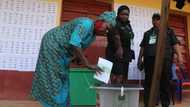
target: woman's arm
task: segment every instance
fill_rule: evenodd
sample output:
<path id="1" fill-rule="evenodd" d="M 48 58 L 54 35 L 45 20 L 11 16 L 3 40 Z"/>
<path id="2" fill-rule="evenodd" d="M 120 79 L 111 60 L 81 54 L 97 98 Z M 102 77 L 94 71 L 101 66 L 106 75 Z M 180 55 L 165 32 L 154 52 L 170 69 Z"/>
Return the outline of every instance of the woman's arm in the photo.
<path id="1" fill-rule="evenodd" d="M 140 50 L 138 59 L 137 66 L 139 70 L 143 70 L 143 63 L 144 51 L 144 47 L 141 47 Z"/>
<path id="2" fill-rule="evenodd" d="M 138 61 L 141 61 L 142 62 L 144 50 L 143 46 L 142 48 L 141 46 L 139 54 Z"/>
<path id="3" fill-rule="evenodd" d="M 174 48 L 177 55 L 178 63 L 181 65 L 183 65 L 183 60 L 181 52 L 179 46 L 178 42 L 175 46 L 174 44 Z"/>
<path id="4" fill-rule="evenodd" d="M 84 55 L 82 49 L 78 47 L 74 46 L 73 47 L 74 51 L 74 55 L 81 60 L 82 63 L 87 67 L 88 67 L 89 63 L 85 56 Z"/>
<path id="5" fill-rule="evenodd" d="M 101 69 L 95 65 L 91 65 L 87 59 L 84 55 L 83 50 L 81 48 L 74 46 L 73 45 L 74 53 L 76 56 L 76 57 L 80 59 L 81 61 L 85 66 L 86 67 L 93 70 L 97 70 L 95 71 L 99 73 L 101 72 Z"/>
<path id="6" fill-rule="evenodd" d="M 123 50 L 121 42 L 119 33 L 117 32 L 116 31 L 115 37 L 115 41 L 116 53 L 116 57 L 120 59 L 123 58 Z"/>

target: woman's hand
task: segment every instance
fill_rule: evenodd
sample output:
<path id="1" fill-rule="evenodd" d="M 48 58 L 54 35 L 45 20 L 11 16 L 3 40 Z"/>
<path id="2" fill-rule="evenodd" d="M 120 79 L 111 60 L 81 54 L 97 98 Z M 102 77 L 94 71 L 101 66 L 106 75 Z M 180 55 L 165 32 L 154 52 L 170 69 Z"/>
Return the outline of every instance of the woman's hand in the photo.
<path id="1" fill-rule="evenodd" d="M 70 62 L 72 62 L 72 63 L 77 65 L 81 65 L 82 63 L 80 59 L 81 58 L 76 57 L 78 56 L 74 56 L 70 58 Z"/>
<path id="2" fill-rule="evenodd" d="M 102 74 L 100 73 L 104 71 L 100 70 L 102 69 L 100 68 L 96 65 L 87 65 L 88 68 L 92 70 L 96 71 L 96 74 Z"/>
<path id="3" fill-rule="evenodd" d="M 141 71 L 142 71 L 144 67 L 143 66 L 143 61 L 139 59 L 137 63 L 137 68 Z"/>
<path id="4" fill-rule="evenodd" d="M 70 62 L 75 62 L 76 58 L 76 55 L 74 55 L 70 58 Z"/>

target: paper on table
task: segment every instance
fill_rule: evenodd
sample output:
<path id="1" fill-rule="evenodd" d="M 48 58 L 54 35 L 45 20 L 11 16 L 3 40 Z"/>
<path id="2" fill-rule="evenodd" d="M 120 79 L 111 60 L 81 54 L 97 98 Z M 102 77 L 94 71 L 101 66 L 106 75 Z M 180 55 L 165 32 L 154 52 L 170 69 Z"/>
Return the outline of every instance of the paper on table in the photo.
<path id="1" fill-rule="evenodd" d="M 95 73 L 94 78 L 107 84 L 110 78 L 111 71 L 113 64 L 113 63 L 107 60 L 100 57 L 99 58 L 97 66 L 101 68 L 103 72 L 101 74 L 97 74 L 97 76 Z"/>

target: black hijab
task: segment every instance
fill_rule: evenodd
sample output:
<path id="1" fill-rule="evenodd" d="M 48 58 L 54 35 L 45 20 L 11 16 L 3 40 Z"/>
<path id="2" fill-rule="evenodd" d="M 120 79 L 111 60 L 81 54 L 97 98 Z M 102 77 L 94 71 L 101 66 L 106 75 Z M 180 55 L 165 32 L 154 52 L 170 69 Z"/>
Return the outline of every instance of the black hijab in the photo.
<path id="1" fill-rule="evenodd" d="M 120 22 L 121 22 L 119 18 L 119 14 L 123 11 L 126 10 L 128 10 L 130 14 L 130 10 L 129 7 L 125 5 L 121 5 L 118 9 L 117 12 L 117 16 L 116 20 Z M 122 24 L 129 24 L 131 22 L 129 21 L 128 21 L 125 23 Z"/>
<path id="2" fill-rule="evenodd" d="M 121 5 L 118 9 L 117 14 L 118 15 L 124 10 L 128 10 L 130 13 L 130 11 L 129 7 L 125 5 Z"/>

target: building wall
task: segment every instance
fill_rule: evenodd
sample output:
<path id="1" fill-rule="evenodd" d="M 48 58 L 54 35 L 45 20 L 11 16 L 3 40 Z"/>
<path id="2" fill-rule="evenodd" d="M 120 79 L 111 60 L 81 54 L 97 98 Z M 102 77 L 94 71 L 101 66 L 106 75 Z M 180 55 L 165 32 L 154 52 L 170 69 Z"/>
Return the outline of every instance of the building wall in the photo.
<path id="1" fill-rule="evenodd" d="M 161 4 L 162 0 L 146 0 L 146 3 L 145 0 L 114 0 L 114 3 L 119 4 L 133 5 L 147 7 L 151 8 L 155 8 L 159 9 L 161 8 Z M 177 9 L 175 5 L 176 5 L 176 2 L 172 0 L 169 1 L 171 1 L 170 4 L 170 8 L 172 12 L 172 13 L 181 14 L 187 16 L 187 26 L 188 34 L 189 48 L 189 52 L 190 50 L 190 3 L 186 3 L 186 5 L 182 8 L 184 9 L 179 10 L 181 9 Z"/>
<path id="2" fill-rule="evenodd" d="M 127 4 L 138 5 L 147 7 L 156 8 L 161 8 L 161 1 L 163 0 L 146 0 L 146 3 L 145 0 L 114 0 L 114 3 L 120 3 Z M 171 0 L 169 1 L 171 1 L 170 8 L 173 10 L 181 11 L 185 12 L 190 13 L 190 3 L 186 3 L 186 4 L 182 10 L 177 9 L 175 5 L 177 3 L 175 1 Z"/>
<path id="3" fill-rule="evenodd" d="M 188 31 L 188 35 L 189 45 L 189 54 L 190 52 L 190 15 L 188 15 L 187 20 Z"/>

